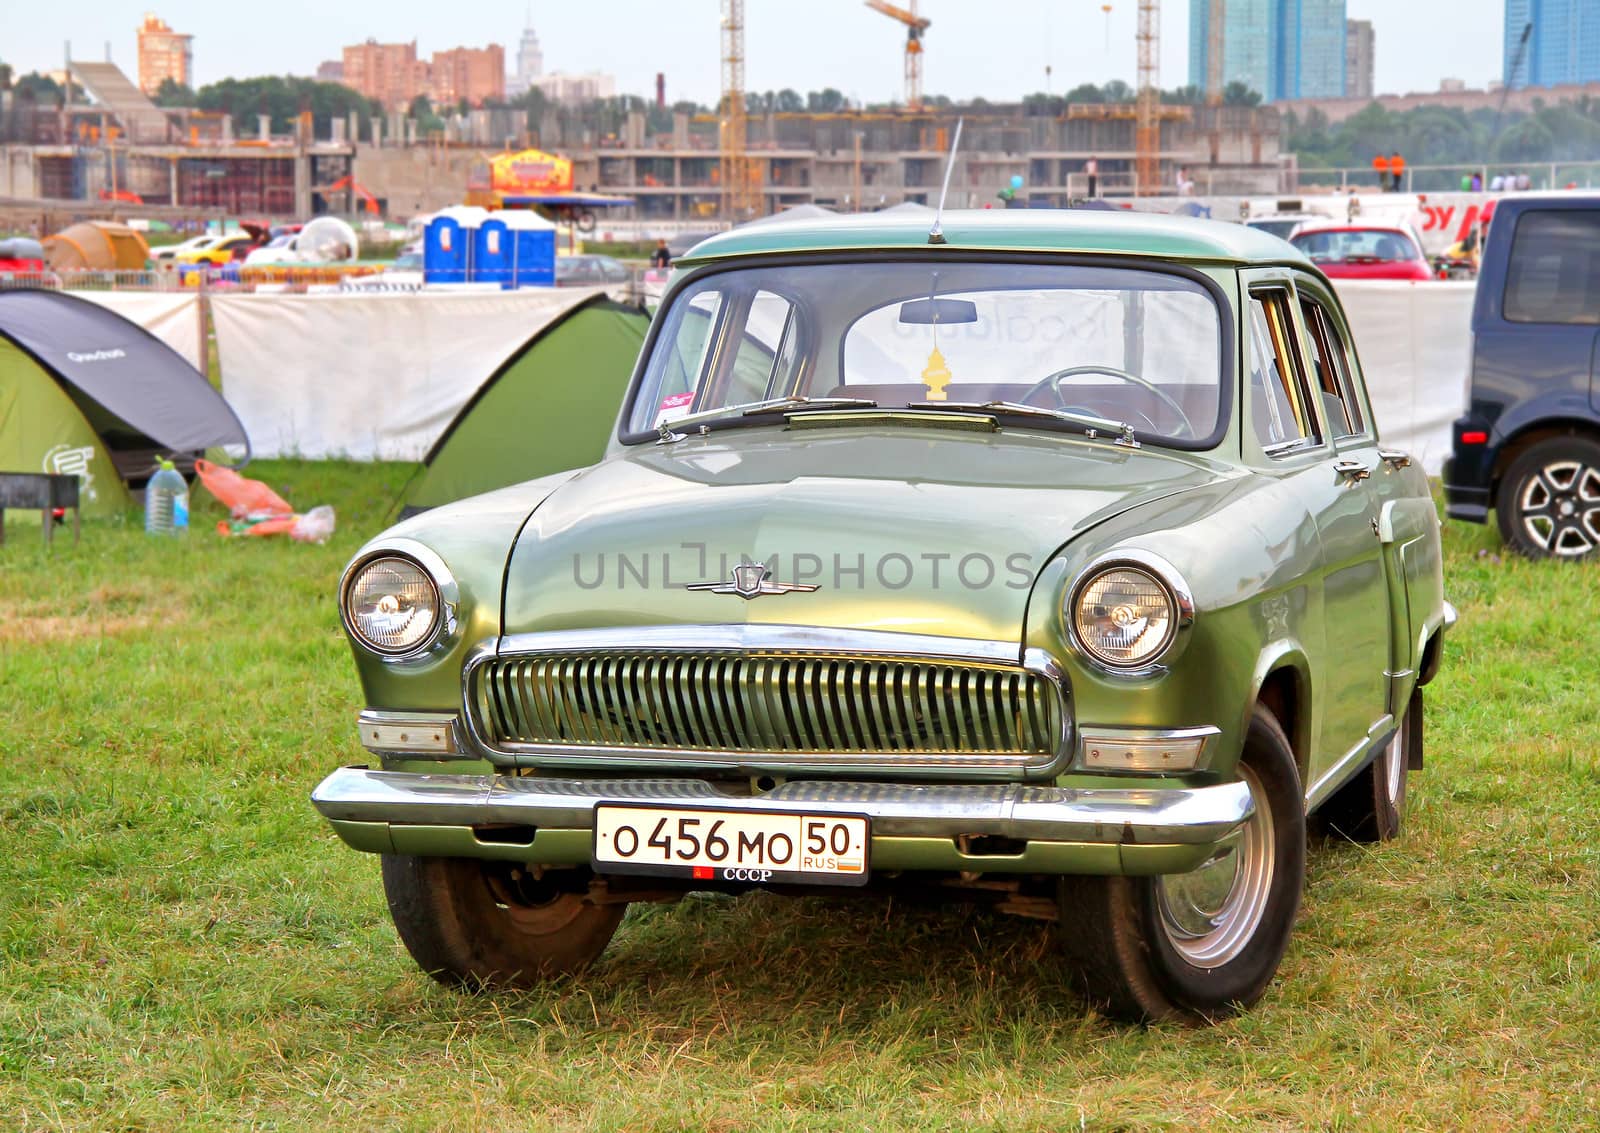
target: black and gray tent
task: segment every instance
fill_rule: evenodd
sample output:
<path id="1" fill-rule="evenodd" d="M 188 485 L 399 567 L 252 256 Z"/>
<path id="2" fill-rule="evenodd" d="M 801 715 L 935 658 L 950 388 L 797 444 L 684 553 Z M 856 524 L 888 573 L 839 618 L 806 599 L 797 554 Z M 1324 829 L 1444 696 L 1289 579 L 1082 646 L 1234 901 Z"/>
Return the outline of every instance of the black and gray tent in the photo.
<path id="1" fill-rule="evenodd" d="M 118 514 L 131 503 L 129 488 L 139 486 L 155 471 L 157 459 L 170 455 L 187 464 L 211 447 L 240 446 L 248 455 L 248 441 L 242 425 L 220 393 L 180 355 L 143 328 L 105 308 L 65 293 L 41 290 L 0 291 L 0 470 L 78 474 L 84 516 Z"/>
<path id="2" fill-rule="evenodd" d="M 444 431 L 425 458 L 425 464 L 402 497 L 404 515 L 500 487 L 597 462 L 603 455 L 650 320 L 645 311 L 596 295 L 581 302 L 536 333 L 485 380 Z"/>

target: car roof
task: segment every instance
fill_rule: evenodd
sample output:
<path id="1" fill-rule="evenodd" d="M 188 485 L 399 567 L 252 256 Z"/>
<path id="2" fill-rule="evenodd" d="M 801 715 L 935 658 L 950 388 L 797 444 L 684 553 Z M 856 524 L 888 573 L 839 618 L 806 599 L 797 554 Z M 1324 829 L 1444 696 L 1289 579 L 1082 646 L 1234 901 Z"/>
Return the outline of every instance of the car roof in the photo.
<path id="1" fill-rule="evenodd" d="M 1600 208 L 1600 192 L 1580 190 L 1545 190 L 1541 191 L 1522 191 L 1495 198 L 1495 208 L 1558 207 L 1589 208 Z"/>
<path id="2" fill-rule="evenodd" d="M 1310 261 L 1278 237 L 1235 223 L 1130 211 L 1030 209 L 1026 210 L 949 210 L 944 213 L 941 226 L 947 250 L 1076 252 L 1239 264 L 1282 263 L 1310 266 Z M 777 220 L 712 236 L 678 262 L 683 266 L 743 256 L 796 252 L 927 249 L 931 219 L 926 215 L 891 216 L 869 213 L 789 221 Z"/>
<path id="3" fill-rule="evenodd" d="M 1377 223 L 1368 224 L 1346 223 L 1309 226 L 1303 226 L 1294 234 L 1294 238 L 1315 233 L 1377 231 L 1408 235 L 1410 230 L 1401 225 Z"/>

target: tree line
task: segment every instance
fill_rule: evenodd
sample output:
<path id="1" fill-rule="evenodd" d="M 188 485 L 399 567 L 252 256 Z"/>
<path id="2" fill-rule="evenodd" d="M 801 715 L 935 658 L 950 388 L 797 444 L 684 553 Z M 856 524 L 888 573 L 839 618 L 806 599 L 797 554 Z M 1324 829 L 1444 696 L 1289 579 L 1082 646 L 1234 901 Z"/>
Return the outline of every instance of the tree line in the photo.
<path id="1" fill-rule="evenodd" d="M 1433 105 L 1393 111 L 1374 103 L 1339 123 L 1330 123 L 1322 112 L 1313 110 L 1303 117 L 1287 112 L 1283 119 L 1283 147 L 1295 153 L 1302 168 L 1367 166 L 1375 155 L 1401 151 L 1409 164 L 1483 164 L 1492 168 L 1600 158 L 1600 101 L 1584 96 L 1575 101 L 1549 104 L 1536 100 L 1533 111 L 1500 111 L 1487 107 L 1471 110 Z"/>

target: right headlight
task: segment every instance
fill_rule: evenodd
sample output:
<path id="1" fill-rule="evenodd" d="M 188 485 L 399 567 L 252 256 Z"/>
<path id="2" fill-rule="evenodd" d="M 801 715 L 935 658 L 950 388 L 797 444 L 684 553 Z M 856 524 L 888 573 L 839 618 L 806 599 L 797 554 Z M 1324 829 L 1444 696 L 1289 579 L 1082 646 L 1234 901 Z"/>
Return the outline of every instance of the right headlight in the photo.
<path id="1" fill-rule="evenodd" d="M 1089 572 L 1073 590 L 1066 613 L 1075 641 L 1088 656 L 1111 669 L 1140 670 L 1156 663 L 1172 648 L 1180 629 L 1192 615 L 1192 605 L 1159 571 L 1134 562 L 1115 562 Z"/>
<path id="2" fill-rule="evenodd" d="M 349 579 L 344 591 L 343 610 L 345 624 L 361 643 L 378 653 L 393 656 L 408 654 L 424 647 L 432 641 L 441 617 L 441 600 L 437 584 L 422 567 L 410 559 L 396 555 L 385 555 L 371 559 L 358 568 Z"/>

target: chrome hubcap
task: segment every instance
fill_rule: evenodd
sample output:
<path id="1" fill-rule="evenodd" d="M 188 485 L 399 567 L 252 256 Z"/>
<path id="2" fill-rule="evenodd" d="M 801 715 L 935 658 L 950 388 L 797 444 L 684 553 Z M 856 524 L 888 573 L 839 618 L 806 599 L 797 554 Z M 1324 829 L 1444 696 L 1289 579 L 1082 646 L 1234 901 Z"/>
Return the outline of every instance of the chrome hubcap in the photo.
<path id="1" fill-rule="evenodd" d="M 1159 877 L 1157 895 L 1161 925 L 1171 945 L 1189 963 L 1202 968 L 1218 968 L 1235 958 L 1249 943 L 1263 919 L 1273 877 L 1273 821 L 1265 793 L 1254 771 L 1241 765 L 1241 777 L 1248 783 L 1255 806 L 1253 816 L 1223 843 L 1208 862 L 1190 873 Z"/>
<path id="2" fill-rule="evenodd" d="M 1585 556 L 1600 545 L 1600 471 L 1578 461 L 1559 461 L 1546 465 L 1522 485 L 1518 503 L 1521 525 L 1529 541 L 1551 555 L 1569 557 Z"/>
<path id="3" fill-rule="evenodd" d="M 1407 724 L 1403 722 L 1398 730 L 1387 746 L 1385 754 L 1386 761 L 1385 778 L 1387 798 L 1392 806 L 1398 803 L 1408 756 L 1403 738 L 1406 734 Z"/>

